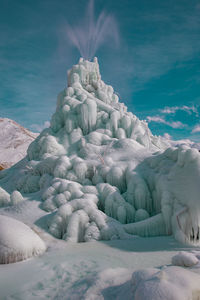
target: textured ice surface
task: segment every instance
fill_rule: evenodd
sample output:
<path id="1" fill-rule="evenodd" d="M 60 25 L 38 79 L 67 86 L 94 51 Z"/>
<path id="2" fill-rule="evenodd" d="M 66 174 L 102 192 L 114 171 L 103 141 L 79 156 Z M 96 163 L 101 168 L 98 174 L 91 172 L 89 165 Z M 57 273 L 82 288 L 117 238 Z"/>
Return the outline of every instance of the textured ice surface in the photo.
<path id="1" fill-rule="evenodd" d="M 179 267 L 172 267 L 167 267 L 160 270 L 155 268 L 142 270 L 134 272 L 132 278 L 132 284 L 134 291 L 133 295 L 133 299 L 138 300 L 154 299 L 155 300 L 165 299 L 166 300 L 178 300 L 197 299 L 200 295 L 200 288 L 199 286 L 200 278 L 199 274 L 196 274 L 184 269 Z"/>
<path id="2" fill-rule="evenodd" d="M 48 231 L 56 237 L 69 241 L 77 242 L 115 239 L 127 237 L 131 235 L 152 236 L 173 234 L 178 239 L 187 243 L 198 244 L 200 236 L 200 206 L 199 202 L 200 188 L 199 182 L 200 176 L 200 153 L 195 149 L 184 146 L 177 148 L 170 147 L 169 143 L 161 137 L 153 136 L 145 121 L 141 121 L 120 102 L 112 87 L 104 83 L 101 79 L 98 63 L 96 57 L 92 63 L 82 59 L 68 73 L 68 86 L 58 96 L 56 110 L 52 117 L 50 127 L 43 130 L 33 143 L 29 146 L 26 158 L 10 169 L 0 173 L 1 182 L 0 201 L 1 206 L 14 205 L 26 198 L 31 199 L 36 192 L 42 207 L 50 216 L 48 220 Z"/>

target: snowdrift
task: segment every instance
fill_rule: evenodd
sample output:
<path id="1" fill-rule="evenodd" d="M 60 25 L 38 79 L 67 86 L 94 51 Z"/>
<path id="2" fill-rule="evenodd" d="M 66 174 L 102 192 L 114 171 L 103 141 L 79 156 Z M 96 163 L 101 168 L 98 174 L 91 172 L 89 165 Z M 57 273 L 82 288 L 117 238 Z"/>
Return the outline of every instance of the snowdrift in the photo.
<path id="1" fill-rule="evenodd" d="M 134 300 L 142 300 L 151 299 L 158 300 L 162 299 L 169 300 L 199 299 L 200 293 L 200 289 L 199 284 L 200 278 L 199 274 L 196 274 L 188 270 L 179 267 L 171 266 L 172 267 L 167 267 L 160 270 L 155 268 L 149 269 L 139 270 L 133 273 L 132 280 L 132 285 L 134 292 Z"/>
<path id="2" fill-rule="evenodd" d="M 199 274 L 196 274 L 195 272 L 178 267 L 172 266 L 166 267 L 166 266 L 161 269 L 155 268 L 150 268 L 138 270 L 132 273 L 132 276 L 130 270 L 121 268 L 107 269 L 101 272 L 94 278 L 90 279 L 93 284 L 87 291 L 83 297 L 90 300 L 97 299 L 125 299 L 144 300 L 148 299 L 159 300 L 163 299 L 168 300 L 185 300 L 189 299 L 198 300 L 200 295 L 200 289 L 199 284 L 200 278 Z"/>
<path id="3" fill-rule="evenodd" d="M 43 209 L 52 214 L 48 230 L 56 237 L 69 241 L 78 242 L 124 238 L 129 238 L 133 235 L 147 236 L 168 235 L 173 234 L 178 239 L 187 243 L 199 244 L 200 208 L 199 196 L 200 192 L 200 154 L 198 150 L 187 147 L 172 148 L 166 139 L 152 135 L 145 121 L 141 121 L 120 102 L 112 87 L 104 83 L 101 79 L 98 63 L 96 57 L 93 62 L 81 59 L 68 73 L 68 86 L 58 95 L 56 112 L 52 116 L 50 127 L 45 129 L 28 148 L 27 157 L 17 165 L 8 170 L 0 172 L 0 183 L 2 187 L 0 191 L 0 205 L 14 205 L 8 194 L 16 190 L 23 194 L 29 194 L 38 192 Z"/>

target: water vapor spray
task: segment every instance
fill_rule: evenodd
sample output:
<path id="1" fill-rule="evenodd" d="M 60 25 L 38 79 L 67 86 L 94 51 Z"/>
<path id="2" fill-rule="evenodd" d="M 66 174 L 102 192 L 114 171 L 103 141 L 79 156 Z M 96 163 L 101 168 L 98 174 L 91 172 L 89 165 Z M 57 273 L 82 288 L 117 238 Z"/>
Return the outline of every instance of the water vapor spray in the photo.
<path id="1" fill-rule="evenodd" d="M 110 14 L 108 14 L 103 10 L 95 21 L 94 6 L 94 1 L 90 0 L 88 6 L 86 13 L 85 18 L 82 23 L 74 26 L 68 24 L 67 29 L 67 35 L 72 44 L 78 49 L 82 57 L 85 59 L 91 60 L 94 56 L 98 48 L 104 43 L 114 44 L 116 47 L 119 43 L 119 35 L 116 21 L 114 17 Z"/>

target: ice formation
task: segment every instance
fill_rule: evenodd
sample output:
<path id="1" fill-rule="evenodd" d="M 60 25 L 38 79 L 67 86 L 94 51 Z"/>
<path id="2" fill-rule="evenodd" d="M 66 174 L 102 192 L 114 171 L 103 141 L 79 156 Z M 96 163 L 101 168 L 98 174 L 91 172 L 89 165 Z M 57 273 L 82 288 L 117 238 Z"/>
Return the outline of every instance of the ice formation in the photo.
<path id="1" fill-rule="evenodd" d="M 178 239 L 185 242 L 195 244 L 199 243 L 200 235 L 199 229 L 200 223 L 200 184 L 200 154 L 198 150 L 187 147 L 170 147 L 167 141 L 160 137 L 153 136 L 145 121 L 141 121 L 120 102 L 112 87 L 101 80 L 97 58 L 92 62 L 81 59 L 68 73 L 68 86 L 58 95 L 56 112 L 52 116 L 50 127 L 45 129 L 28 148 L 27 157 L 22 161 L 8 170 L 0 172 L 0 205 L 12 205 L 24 199 L 22 195 L 39 192 L 42 208 L 52 214 L 49 230 L 55 237 L 64 239 L 68 241 L 78 242 L 129 237 L 133 235 L 148 236 L 167 235 L 172 234 Z"/>
<path id="2" fill-rule="evenodd" d="M 42 254 L 46 250 L 46 246 L 39 236 L 32 230 L 28 226 L 21 222 L 12 218 L 6 216 L 0 215 L 0 229 L 1 227 L 0 234 L 0 264 L 4 264 L 11 263 L 19 261 L 35 256 Z"/>
<path id="3" fill-rule="evenodd" d="M 197 257 L 193 254 L 193 253 L 182 251 L 180 252 L 174 256 L 172 258 L 172 264 L 176 266 L 189 267 L 191 267 L 199 263 L 199 261 Z"/>

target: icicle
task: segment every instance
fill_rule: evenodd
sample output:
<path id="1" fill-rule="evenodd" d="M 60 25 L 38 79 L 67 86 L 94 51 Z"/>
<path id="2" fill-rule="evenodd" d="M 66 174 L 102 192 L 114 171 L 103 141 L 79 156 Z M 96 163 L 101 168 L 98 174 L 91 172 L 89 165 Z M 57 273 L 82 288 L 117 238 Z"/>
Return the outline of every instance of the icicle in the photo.
<path id="1" fill-rule="evenodd" d="M 159 215 L 154 216 L 143 221 L 123 225 L 124 230 L 128 233 L 130 234 L 142 236 L 146 237 L 155 236 L 166 235 L 166 229 L 164 221 L 162 214 L 157 214 Z"/>
<path id="2" fill-rule="evenodd" d="M 80 126 L 83 131 L 84 134 L 86 134 L 93 130 L 95 128 L 97 116 L 97 107 L 95 101 L 88 99 L 84 102 L 84 103 L 80 105 L 79 110 L 79 122 Z"/>

